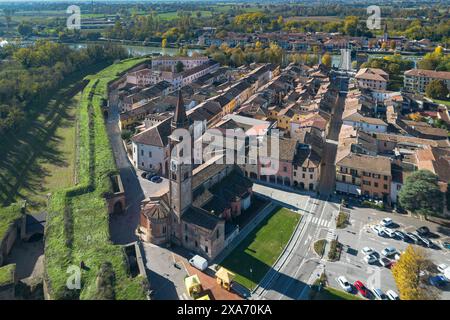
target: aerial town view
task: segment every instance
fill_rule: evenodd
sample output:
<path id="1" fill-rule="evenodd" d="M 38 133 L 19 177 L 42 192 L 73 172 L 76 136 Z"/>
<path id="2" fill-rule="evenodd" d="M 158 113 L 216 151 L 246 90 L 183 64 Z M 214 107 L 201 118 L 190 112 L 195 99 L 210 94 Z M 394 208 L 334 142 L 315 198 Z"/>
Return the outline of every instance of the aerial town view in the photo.
<path id="1" fill-rule="evenodd" d="M 0 0 L 0 300 L 145 300 L 177 300 L 178 314 L 206 317 L 215 312 L 273 315 L 270 302 L 276 300 L 407 300 L 450 300 L 450 0 L 272 0 L 147 0 L 32 0 L 22 1 Z M 226 300 L 225 310 L 189 309 L 189 305 L 210 305 L 196 300 Z M 245 303 L 256 308 L 234 310 L 231 306 Z"/>

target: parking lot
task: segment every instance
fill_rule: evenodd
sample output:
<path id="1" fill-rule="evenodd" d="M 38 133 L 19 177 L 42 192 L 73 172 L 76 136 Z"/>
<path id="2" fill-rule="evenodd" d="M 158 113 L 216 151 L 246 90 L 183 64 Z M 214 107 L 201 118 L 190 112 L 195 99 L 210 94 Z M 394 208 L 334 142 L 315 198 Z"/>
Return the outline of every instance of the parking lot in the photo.
<path id="1" fill-rule="evenodd" d="M 418 227 L 427 226 L 434 235 L 431 239 L 434 243 L 438 243 L 444 239 L 448 240 L 448 230 L 434 224 L 411 217 L 364 208 L 353 208 L 350 214 L 350 224 L 344 229 L 337 229 L 336 232 L 339 242 L 343 244 L 343 250 L 339 261 L 335 262 L 326 262 L 326 273 L 328 277 L 329 284 L 333 287 L 342 289 L 336 279 L 340 276 L 345 276 L 349 282 L 354 283 L 357 279 L 364 283 L 369 289 L 376 288 L 380 288 L 385 292 L 388 290 L 393 290 L 398 293 L 392 274 L 389 268 L 383 267 L 378 262 L 370 265 L 364 261 L 364 255 L 361 251 L 362 248 L 369 247 L 375 250 L 380 258 L 382 257 L 381 253 L 384 248 L 389 247 L 393 247 L 399 252 L 403 252 L 410 243 L 392 238 L 379 236 L 372 230 L 371 226 L 379 224 L 382 219 L 388 217 L 392 219 L 395 223 L 394 229 L 406 232 L 415 232 Z M 450 266 L 450 250 L 436 248 L 432 249 L 423 247 L 429 255 L 429 258 L 436 264 L 445 264 Z M 450 285 L 448 285 L 441 291 L 441 299 L 450 299 Z"/>

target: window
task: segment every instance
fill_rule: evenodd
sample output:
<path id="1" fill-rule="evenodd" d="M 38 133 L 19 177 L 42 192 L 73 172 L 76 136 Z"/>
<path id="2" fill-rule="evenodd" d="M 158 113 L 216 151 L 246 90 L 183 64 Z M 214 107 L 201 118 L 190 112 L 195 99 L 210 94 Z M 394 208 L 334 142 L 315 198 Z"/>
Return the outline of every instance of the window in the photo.
<path id="1" fill-rule="evenodd" d="M 195 247 L 198 247 L 198 243 L 199 242 L 195 241 Z"/>
<path id="2" fill-rule="evenodd" d="M 144 156 L 144 152 L 145 151 L 141 150 L 141 156 Z"/>
<path id="3" fill-rule="evenodd" d="M 188 227 L 188 226 L 185 222 L 185 231 L 187 231 Z"/>
<path id="4" fill-rule="evenodd" d="M 163 226 L 163 230 L 162 231 L 164 235 L 166 232 L 166 226 Z"/>
<path id="5" fill-rule="evenodd" d="M 311 173 L 310 175 L 310 179 L 313 179 L 313 175 Z"/>
<path id="6" fill-rule="evenodd" d="M 366 185 L 370 186 L 371 184 L 371 182 L 366 180 L 365 181 L 364 179 L 363 184 Z"/>
<path id="7" fill-rule="evenodd" d="M 302 170 L 304 172 L 308 171 L 307 170 L 307 168 L 303 167 Z"/>
<path id="8" fill-rule="evenodd" d="M 188 238 L 189 237 L 185 236 L 185 242 L 188 242 Z"/>
<path id="9" fill-rule="evenodd" d="M 219 239 L 219 236 L 220 234 L 218 229 L 216 232 L 216 238 Z"/>
<path id="10" fill-rule="evenodd" d="M 379 186 L 380 185 L 376 182 L 375 181 L 374 185 L 377 189 Z"/>
<path id="11" fill-rule="evenodd" d="M 152 152 L 150 150 L 148 154 L 149 158 L 152 158 Z"/>
<path id="12" fill-rule="evenodd" d="M 386 181 L 388 180 L 388 176 L 385 175 L 384 178 L 385 182 Z"/>
<path id="13" fill-rule="evenodd" d="M 302 174 L 302 178 L 305 179 L 305 174 Z"/>
<path id="14" fill-rule="evenodd" d="M 314 172 L 314 168 L 309 168 L 309 172 Z"/>
<path id="15" fill-rule="evenodd" d="M 287 167 L 285 165 L 283 168 L 284 173 L 285 172 L 287 172 Z"/>
<path id="16" fill-rule="evenodd" d="M 208 253 L 208 246 L 205 246 L 205 252 Z"/>
<path id="17" fill-rule="evenodd" d="M 383 187 L 386 191 L 388 189 L 388 185 L 384 184 Z"/>
<path id="18" fill-rule="evenodd" d="M 296 176 L 296 172 L 294 170 L 294 176 Z"/>
<path id="19" fill-rule="evenodd" d="M 188 179 L 189 175 L 189 172 L 185 172 L 184 174 L 184 178 L 185 180 Z"/>
<path id="20" fill-rule="evenodd" d="M 141 163 L 142 167 L 144 167 L 144 162 Z"/>

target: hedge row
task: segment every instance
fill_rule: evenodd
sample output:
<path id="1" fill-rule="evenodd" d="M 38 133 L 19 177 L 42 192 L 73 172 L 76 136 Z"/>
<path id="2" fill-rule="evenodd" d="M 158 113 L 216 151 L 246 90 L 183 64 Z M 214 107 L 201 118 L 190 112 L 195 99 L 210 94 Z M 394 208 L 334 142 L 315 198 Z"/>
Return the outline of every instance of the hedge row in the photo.
<path id="1" fill-rule="evenodd" d="M 116 79 L 122 73 L 145 60 L 141 59 L 134 59 L 115 64 L 105 69 L 96 75 L 87 77 L 91 81 L 84 89 L 80 107 L 79 119 L 79 142 L 77 167 L 78 179 L 78 185 L 74 188 L 58 192 L 51 196 L 45 239 L 45 274 L 48 291 L 52 299 L 97 299 L 108 298 L 109 295 L 103 296 L 102 289 L 98 287 L 97 275 L 104 264 L 111 264 L 114 275 L 114 295 L 116 299 L 145 299 L 144 287 L 147 280 L 140 277 L 132 278 L 128 275 L 125 255 L 121 246 L 115 246 L 110 242 L 108 213 L 104 196 L 112 190 L 110 176 L 117 173 L 113 155 L 104 121 L 102 109 L 103 99 L 107 98 L 107 90 L 108 84 Z M 79 266 L 83 264 L 87 267 L 82 270 L 81 285 L 81 290 L 69 290 L 65 287 L 68 276 L 66 270 L 71 265 Z"/>

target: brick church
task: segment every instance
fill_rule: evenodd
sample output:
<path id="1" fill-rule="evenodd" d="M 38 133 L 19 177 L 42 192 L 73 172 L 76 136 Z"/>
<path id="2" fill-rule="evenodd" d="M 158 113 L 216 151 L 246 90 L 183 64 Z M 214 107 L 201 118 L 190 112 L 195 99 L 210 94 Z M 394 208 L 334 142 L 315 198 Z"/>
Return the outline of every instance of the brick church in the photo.
<path id="1" fill-rule="evenodd" d="M 142 240 L 159 245 L 175 244 L 201 255 L 208 259 L 214 259 L 237 233 L 237 226 L 232 223 L 234 217 L 239 215 L 251 205 L 253 183 L 243 175 L 241 170 L 236 164 L 218 164 L 213 161 L 207 162 L 200 165 L 186 164 L 179 161 L 183 154 L 176 149 L 179 143 L 179 137 L 174 137 L 173 132 L 178 128 L 191 129 L 191 122 L 186 112 L 180 92 L 174 115 L 171 121 L 171 136 L 169 136 L 170 151 L 169 180 L 169 190 L 161 196 L 146 199 L 142 202 L 139 232 Z"/>

